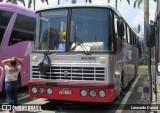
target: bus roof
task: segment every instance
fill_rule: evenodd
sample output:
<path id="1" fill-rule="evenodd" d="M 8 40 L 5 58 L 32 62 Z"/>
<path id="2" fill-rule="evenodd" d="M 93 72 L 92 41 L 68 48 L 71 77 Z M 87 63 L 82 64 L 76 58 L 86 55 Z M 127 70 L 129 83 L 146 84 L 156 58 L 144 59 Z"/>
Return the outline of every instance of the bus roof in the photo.
<path id="1" fill-rule="evenodd" d="M 107 8 L 113 10 L 115 12 L 121 17 L 121 15 L 118 11 L 118 10 L 113 7 L 109 5 L 103 4 L 64 4 L 62 5 L 57 5 L 51 6 L 44 8 L 36 10 L 36 12 L 48 10 L 52 9 L 65 8 L 72 8 L 85 7 L 95 7 L 98 8 L 96 7 L 103 8 Z"/>
<path id="2" fill-rule="evenodd" d="M 23 7 L 19 6 L 16 4 L 10 3 L 6 3 L 0 2 L 0 10 L 6 10 L 12 12 L 20 13 L 21 14 L 30 16 L 35 17 L 35 12 L 33 10 Z"/>

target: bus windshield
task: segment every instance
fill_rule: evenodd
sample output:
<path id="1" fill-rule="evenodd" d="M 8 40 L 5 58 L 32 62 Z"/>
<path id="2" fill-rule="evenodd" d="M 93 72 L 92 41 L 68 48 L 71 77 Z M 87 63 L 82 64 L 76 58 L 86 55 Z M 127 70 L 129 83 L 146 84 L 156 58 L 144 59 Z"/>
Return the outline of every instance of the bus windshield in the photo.
<path id="1" fill-rule="evenodd" d="M 112 43 L 113 41 L 111 33 L 110 24 L 110 19 L 109 15 L 110 11 L 108 9 L 102 8 L 73 8 L 71 9 L 66 9 L 52 10 L 40 12 L 39 11 L 37 15 L 38 21 L 37 28 L 37 37 L 35 41 L 36 45 L 36 50 L 44 50 L 48 48 L 48 46 L 50 50 L 65 51 L 87 51 L 103 51 L 107 50 L 112 51 L 113 45 Z"/>

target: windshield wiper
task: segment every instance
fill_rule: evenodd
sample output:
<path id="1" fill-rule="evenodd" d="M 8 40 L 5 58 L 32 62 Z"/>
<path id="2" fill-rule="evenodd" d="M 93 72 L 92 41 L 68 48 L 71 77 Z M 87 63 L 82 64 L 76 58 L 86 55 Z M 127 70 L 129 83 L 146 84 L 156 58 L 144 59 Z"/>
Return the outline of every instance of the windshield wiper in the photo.
<path id="1" fill-rule="evenodd" d="M 74 44 L 74 48 L 73 46 L 71 50 L 75 50 L 78 44 L 80 47 L 81 47 L 86 55 L 91 55 L 90 51 L 87 49 L 83 43 L 79 38 L 79 36 L 78 38 L 76 33 L 77 31 L 77 26 L 75 26 L 74 40 L 75 46 Z"/>
<path id="2" fill-rule="evenodd" d="M 80 47 L 81 47 L 86 55 L 91 55 L 91 54 L 88 49 L 87 49 L 83 43 L 78 37 L 74 37 L 74 41 L 75 45 L 72 49 L 73 50 L 75 50 L 78 44 Z"/>
<path id="3" fill-rule="evenodd" d="M 51 61 L 48 55 L 50 48 L 56 41 L 58 39 L 58 35 L 56 34 L 55 33 L 53 39 L 54 37 L 54 39 L 51 44 L 48 45 L 48 49 L 47 47 L 46 50 L 43 54 L 44 54 L 44 58 L 42 60 L 38 65 L 38 68 L 41 73 L 45 75 L 47 71 L 49 71 L 51 67 Z M 48 36 L 47 34 L 49 40 L 50 37 L 50 33 L 53 33 L 49 30 L 51 29 L 48 30 Z"/>

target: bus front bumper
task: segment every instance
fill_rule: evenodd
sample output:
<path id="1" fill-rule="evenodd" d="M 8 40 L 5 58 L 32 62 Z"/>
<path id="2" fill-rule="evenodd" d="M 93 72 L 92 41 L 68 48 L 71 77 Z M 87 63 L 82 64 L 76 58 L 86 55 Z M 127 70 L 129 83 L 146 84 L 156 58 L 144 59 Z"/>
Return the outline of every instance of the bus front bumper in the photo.
<path id="1" fill-rule="evenodd" d="M 31 97 L 38 98 L 45 98 L 55 100 L 64 100 L 71 101 L 88 102 L 99 102 L 103 103 L 112 102 L 117 96 L 116 92 L 115 87 L 113 84 L 107 83 L 87 83 L 63 82 L 49 82 L 33 80 L 30 80 L 29 83 L 29 94 Z"/>

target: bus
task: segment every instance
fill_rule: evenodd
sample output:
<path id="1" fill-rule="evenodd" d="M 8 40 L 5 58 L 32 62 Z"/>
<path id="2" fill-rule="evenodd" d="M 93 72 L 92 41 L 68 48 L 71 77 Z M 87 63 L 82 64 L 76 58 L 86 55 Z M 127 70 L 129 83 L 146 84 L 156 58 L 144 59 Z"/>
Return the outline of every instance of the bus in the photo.
<path id="1" fill-rule="evenodd" d="M 139 39 L 138 37 L 127 23 L 116 9 L 108 5 L 96 4 L 79 4 L 71 5 L 67 4 L 41 9 L 36 11 L 36 17 L 37 21 L 36 25 L 36 37 L 34 41 L 33 49 L 30 55 L 30 75 L 31 75 L 28 86 L 29 86 L 29 93 L 30 97 L 37 98 L 44 98 L 54 100 L 62 100 L 82 102 L 95 102 L 106 103 L 111 102 L 119 98 L 122 91 L 127 86 L 129 82 L 135 78 L 137 74 L 138 62 L 139 55 L 138 48 Z"/>
<path id="2" fill-rule="evenodd" d="M 13 56 L 21 58 L 23 61 L 23 67 L 20 73 L 18 78 L 21 84 L 21 86 L 25 86 L 27 85 L 30 78 L 30 59 L 29 55 L 31 51 L 32 45 L 34 38 L 36 23 L 35 12 L 33 11 L 17 5 L 8 3 L 4 3 L 0 2 L 0 62 L 3 60 L 8 58 L 12 58 Z M 3 95 L 4 89 L 5 74 L 3 68 L 1 68 L 0 69 L 0 91 Z M 0 67 L 2 66 L 1 62 L 0 64 Z"/>
<path id="3" fill-rule="evenodd" d="M 160 104 L 160 1 L 158 0 L 157 1 L 157 7 L 155 13 L 155 19 L 150 21 L 149 31 L 150 31 L 149 35 L 146 40 L 146 44 L 147 46 L 150 50 L 150 56 L 149 61 L 150 59 L 149 63 L 150 62 L 149 66 L 150 72 L 150 80 L 151 84 L 150 88 L 151 92 L 151 99 L 155 99 L 153 100 L 158 104 Z M 152 96 L 153 93 L 156 96 Z"/>

